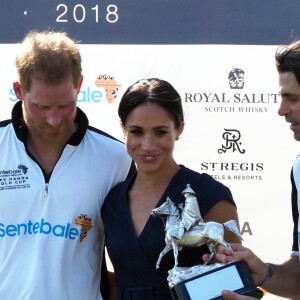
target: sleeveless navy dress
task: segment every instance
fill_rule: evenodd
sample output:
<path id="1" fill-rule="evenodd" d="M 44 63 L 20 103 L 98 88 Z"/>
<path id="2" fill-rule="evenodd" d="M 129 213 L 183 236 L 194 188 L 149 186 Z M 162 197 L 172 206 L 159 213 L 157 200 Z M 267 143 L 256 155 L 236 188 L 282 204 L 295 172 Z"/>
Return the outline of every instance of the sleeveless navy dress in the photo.
<path id="1" fill-rule="evenodd" d="M 136 237 L 132 221 L 129 210 L 127 196 L 135 177 L 132 177 L 119 184 L 110 191 L 105 200 L 102 210 L 102 216 L 104 224 L 107 250 L 114 268 L 116 284 L 116 300 L 146 300 L 161 299 L 165 300 L 172 299 L 167 280 L 168 271 L 174 267 L 174 260 L 172 250 L 163 257 L 159 269 L 156 269 L 156 263 L 160 253 L 165 248 L 165 241 L 164 224 L 159 217 L 150 216 L 144 228 L 139 237 Z M 204 173 L 200 174 L 181 165 L 181 169 L 174 176 L 162 197 L 158 202 L 157 207 L 161 205 L 169 196 L 175 204 L 184 203 L 185 199 L 181 193 L 185 188 L 188 183 L 195 192 L 202 217 L 217 203 L 222 200 L 226 200 L 235 205 L 231 192 L 226 186 Z M 179 266 L 191 266 L 199 264 L 203 264 L 202 257 L 203 253 L 209 253 L 208 249 L 205 245 L 200 247 L 189 248 L 185 247 L 178 254 Z"/>

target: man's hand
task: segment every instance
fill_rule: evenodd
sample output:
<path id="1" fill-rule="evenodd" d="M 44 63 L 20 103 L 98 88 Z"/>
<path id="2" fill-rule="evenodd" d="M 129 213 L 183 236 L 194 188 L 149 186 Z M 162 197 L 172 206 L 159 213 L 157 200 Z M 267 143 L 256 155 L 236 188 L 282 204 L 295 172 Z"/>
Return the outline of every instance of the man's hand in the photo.
<path id="1" fill-rule="evenodd" d="M 239 295 L 234 292 L 225 290 L 223 291 L 222 292 L 222 296 L 224 299 L 231 300 L 257 300 L 257 298 L 246 296 Z"/>
<path id="2" fill-rule="evenodd" d="M 247 264 L 249 268 L 253 278 L 256 284 L 261 283 L 264 279 L 266 275 L 268 267 L 263 261 L 259 258 L 249 249 L 245 247 L 238 243 L 230 243 L 232 250 L 230 250 L 220 245 L 217 249 L 217 253 L 214 258 L 216 262 L 217 261 L 222 263 L 226 263 L 238 260 L 244 260 Z M 207 261 L 208 255 L 204 255 L 203 258 L 204 261 Z M 241 299 L 239 298 L 232 298 L 235 299 Z M 243 299 L 245 298 L 240 298 Z"/>
<path id="3" fill-rule="evenodd" d="M 217 251 L 210 263 L 223 263 L 225 264 L 231 261 L 230 259 L 232 259 L 232 253 L 233 251 L 221 245 L 217 245 L 216 249 Z M 202 258 L 205 263 L 209 263 L 208 262 L 210 255 L 211 254 L 204 254 Z"/>

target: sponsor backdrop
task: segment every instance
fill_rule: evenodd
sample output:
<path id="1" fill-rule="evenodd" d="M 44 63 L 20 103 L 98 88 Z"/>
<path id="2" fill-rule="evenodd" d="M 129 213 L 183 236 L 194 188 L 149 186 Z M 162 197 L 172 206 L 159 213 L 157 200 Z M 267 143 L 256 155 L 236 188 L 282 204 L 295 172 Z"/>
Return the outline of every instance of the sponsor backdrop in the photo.
<path id="1" fill-rule="evenodd" d="M 157 0 L 99 1 L 44 0 L 32 1 L 1 0 L 0 17 L 0 66 L 0 119 L 10 118 L 10 110 L 17 100 L 12 89 L 12 82 L 17 79 L 14 64 L 16 44 L 29 30 L 53 28 L 66 31 L 79 42 L 83 60 L 84 83 L 78 101 L 79 106 L 87 113 L 91 125 L 96 126 L 122 140 L 117 111 L 120 98 L 128 86 L 140 78 L 157 77 L 170 81 L 181 94 L 186 118 L 186 125 L 183 135 L 176 145 L 175 156 L 177 161 L 200 172 L 205 172 L 229 186 L 237 203 L 244 243 L 255 251 L 265 260 L 279 263 L 289 257 L 292 243 L 292 223 L 290 199 L 290 172 L 293 161 L 299 152 L 299 147 L 283 118 L 277 115 L 280 99 L 278 92 L 278 81 L 274 61 L 274 54 L 277 47 L 298 37 L 300 26 L 298 15 L 300 3 L 296 1 L 273 0 L 272 8 L 269 1 L 199 1 L 180 0 L 166 1 Z M 276 299 L 280 298 L 267 294 L 264 299 Z"/>

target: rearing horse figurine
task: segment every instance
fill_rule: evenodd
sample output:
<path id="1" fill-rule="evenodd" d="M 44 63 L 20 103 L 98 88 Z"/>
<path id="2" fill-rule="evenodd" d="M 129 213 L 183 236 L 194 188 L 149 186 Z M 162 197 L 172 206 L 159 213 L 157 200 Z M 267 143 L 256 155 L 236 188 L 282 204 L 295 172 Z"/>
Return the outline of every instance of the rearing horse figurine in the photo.
<path id="1" fill-rule="evenodd" d="M 186 214 L 185 208 L 182 208 L 182 214 L 171 199 L 167 197 L 166 201 L 159 207 L 151 211 L 151 216 L 166 216 L 165 233 L 165 241 L 166 245 L 160 254 L 155 268 L 159 268 L 162 257 L 173 248 L 173 252 L 176 268 L 178 265 L 178 251 L 182 249 L 182 247 L 195 247 L 207 244 L 211 254 L 208 260 L 205 264 L 209 263 L 210 261 L 216 253 L 215 245 L 220 244 L 227 248 L 231 249 L 231 247 L 224 239 L 224 227 L 228 230 L 234 233 L 242 240 L 243 240 L 235 220 L 230 220 L 222 224 L 213 221 L 207 222 L 203 221 L 200 214 L 199 207 L 194 216 L 195 222 L 191 222 L 191 215 Z M 182 193 L 188 199 L 191 195 L 195 198 L 195 194 L 188 184 L 187 187 Z M 183 227 L 183 223 L 186 230 L 182 234 L 178 234 Z"/>

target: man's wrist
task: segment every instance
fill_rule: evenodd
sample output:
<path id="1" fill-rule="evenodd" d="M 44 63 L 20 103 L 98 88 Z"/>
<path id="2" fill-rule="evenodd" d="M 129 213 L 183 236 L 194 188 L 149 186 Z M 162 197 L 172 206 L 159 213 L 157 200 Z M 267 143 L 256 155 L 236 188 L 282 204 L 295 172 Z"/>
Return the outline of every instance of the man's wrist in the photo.
<path id="1" fill-rule="evenodd" d="M 261 282 L 257 284 L 257 286 L 261 286 L 260 287 L 264 285 L 266 281 L 270 279 L 271 278 L 272 278 L 274 272 L 273 265 L 269 263 L 264 264 L 266 265 L 266 272 L 265 276 Z"/>

